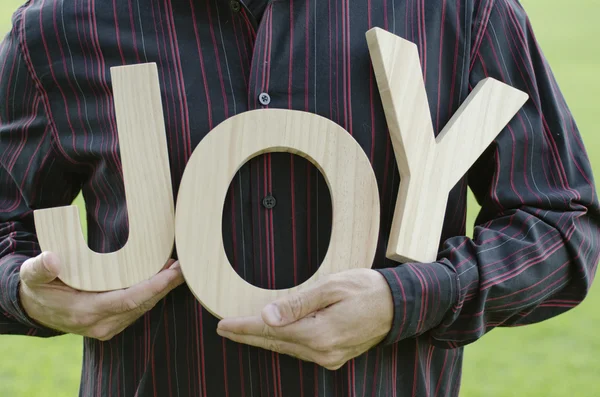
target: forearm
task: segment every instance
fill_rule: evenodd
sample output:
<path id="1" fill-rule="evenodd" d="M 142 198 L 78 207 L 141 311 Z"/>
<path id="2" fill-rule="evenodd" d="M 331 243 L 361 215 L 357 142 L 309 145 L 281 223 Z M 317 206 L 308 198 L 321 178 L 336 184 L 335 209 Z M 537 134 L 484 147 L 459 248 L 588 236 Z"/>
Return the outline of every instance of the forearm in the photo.
<path id="1" fill-rule="evenodd" d="M 42 336 L 50 336 L 56 334 L 36 324 L 27 314 L 21 305 L 19 292 L 20 280 L 20 267 L 26 260 L 39 254 L 40 250 L 36 237 L 30 230 L 34 229 L 31 211 L 24 209 L 24 199 L 14 200 L 12 205 L 6 206 L 0 214 L 0 314 L 2 318 L 0 325 L 0 334 L 36 334 Z M 0 180 L 3 180 L 3 193 L 17 192 L 10 188 L 15 185 L 11 182 L 5 167 L 0 166 Z"/>
<path id="2" fill-rule="evenodd" d="M 446 347 L 456 347 L 476 340 L 494 327 L 527 324 L 553 317 L 575 306 L 584 299 L 594 278 L 600 253 L 600 210 L 590 163 L 578 129 L 534 36 L 525 12 L 516 0 L 495 1 L 492 9 L 479 21 L 473 46 L 469 85 L 474 88 L 483 78 L 493 77 L 527 93 L 530 99 L 467 174 L 468 183 L 482 208 L 477 221 L 473 239 L 461 236 L 448 239 L 441 246 L 436 264 L 401 265 L 385 271 L 396 302 L 395 324 L 402 324 L 405 317 L 409 324 L 423 324 L 408 332 L 393 328 L 389 342 L 428 332 L 434 342 Z M 452 275 L 444 278 L 442 271 L 434 269 L 443 269 Z M 437 280 L 428 276 L 432 271 Z"/>
<path id="3" fill-rule="evenodd" d="M 15 254 L 4 256 L 0 261 L 0 334 L 13 334 L 35 336 L 47 337 L 59 335 L 60 333 L 39 325 L 27 315 L 20 301 L 20 295 L 19 293 L 20 281 L 19 273 L 22 263 L 29 258 L 23 255 Z"/>
<path id="4" fill-rule="evenodd" d="M 71 204 L 82 183 L 72 176 L 73 172 L 61 160 L 52 137 L 51 128 L 39 93 L 21 54 L 17 25 L 19 21 L 15 19 L 15 27 L 0 44 L 0 57 L 5 63 L 6 67 L 0 69 L 0 333 L 17 333 L 49 336 L 56 334 L 36 325 L 27 316 L 20 303 L 19 295 L 20 267 L 25 260 L 39 254 L 40 250 L 35 233 L 33 214 L 34 209 Z"/>
<path id="5" fill-rule="evenodd" d="M 522 325 L 541 321 L 557 315 L 579 304 L 589 291 L 598 264 L 598 241 L 599 229 L 597 209 L 566 212 L 553 212 L 522 208 L 477 228 L 475 238 L 457 237 L 446 241 L 436 264 L 404 264 L 394 268 L 380 270 L 390 285 L 394 297 L 395 315 L 392 330 L 384 343 L 391 343 L 427 332 L 442 346 L 456 347 L 475 341 L 496 326 Z"/>
<path id="6" fill-rule="evenodd" d="M 456 305 L 439 327 L 432 331 L 432 335 L 436 340 L 449 342 L 451 346 L 462 345 L 478 339 L 494 327 L 530 324 L 550 318 L 566 311 L 580 303 L 586 296 L 592 282 L 598 260 L 598 210 L 595 204 L 588 208 L 572 203 L 572 211 L 545 211 L 528 207 L 512 211 L 476 230 L 475 240 L 457 238 L 448 242 L 441 254 L 442 260 L 454 268 L 459 280 L 459 297 Z"/>

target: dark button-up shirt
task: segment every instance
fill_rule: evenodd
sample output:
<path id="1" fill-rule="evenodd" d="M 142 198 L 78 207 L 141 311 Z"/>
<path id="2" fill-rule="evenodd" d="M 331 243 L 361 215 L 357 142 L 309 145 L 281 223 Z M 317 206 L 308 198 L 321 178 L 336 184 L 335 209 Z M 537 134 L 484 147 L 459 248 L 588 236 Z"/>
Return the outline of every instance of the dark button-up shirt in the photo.
<path id="1" fill-rule="evenodd" d="M 185 166 L 197 143 L 219 123 L 238 113 L 259 108 L 288 108 L 316 113 L 337 122 L 351 134 L 370 159 L 378 182 L 381 204 L 380 238 L 373 267 L 382 272 L 392 289 L 395 309 L 392 331 L 380 345 L 333 372 L 308 362 L 227 341 L 216 335 L 217 320 L 202 308 L 186 286 L 181 286 L 121 334 L 106 342 L 85 338 L 81 396 L 107 396 L 457 396 L 464 347 L 497 326 L 520 325 L 539 321 L 566 311 L 584 299 L 594 275 L 599 253 L 599 209 L 590 167 L 579 132 L 535 39 L 525 13 L 516 0 L 300 0 L 240 2 L 227 0 L 31 0 L 14 14 L 13 28 L 0 49 L 0 332 L 46 336 L 57 334 L 31 321 L 18 301 L 19 267 L 24 260 L 39 253 L 32 210 L 70 204 L 81 190 L 86 201 L 89 246 L 97 252 L 115 251 L 127 242 L 128 226 L 109 69 L 117 65 L 157 62 L 161 85 L 174 194 L 177 190 Z M 478 82 L 489 75 L 528 93 L 530 100 L 450 193 L 438 261 L 426 264 L 399 264 L 384 258 L 400 179 L 366 43 L 365 31 L 377 25 L 417 44 L 435 132 L 439 132 Z M 331 202 L 325 180 L 312 164 L 292 154 L 263 154 L 244 165 L 232 182 L 223 215 L 226 250 L 238 275 L 262 288 L 286 288 L 302 282 L 315 272 L 326 252 L 330 236 Z M 466 187 L 470 186 L 482 207 L 472 239 L 465 237 Z"/>

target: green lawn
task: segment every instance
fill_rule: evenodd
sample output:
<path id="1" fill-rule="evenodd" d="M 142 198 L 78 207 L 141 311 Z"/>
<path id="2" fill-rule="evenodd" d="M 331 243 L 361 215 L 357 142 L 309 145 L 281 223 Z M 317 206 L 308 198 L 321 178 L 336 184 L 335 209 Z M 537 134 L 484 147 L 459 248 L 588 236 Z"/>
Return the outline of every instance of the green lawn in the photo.
<path id="1" fill-rule="evenodd" d="M 553 397 L 573 396 L 578 397 L 600 397 L 600 337 L 595 333 L 600 324 L 600 288 L 596 284 L 587 300 L 571 312 L 537 325 L 513 329 L 496 329 L 477 342 L 467 347 L 461 397 L 506 397 L 510 396 Z M 532 19 L 536 33 L 564 92 L 581 130 L 595 169 L 595 174 L 600 181 L 600 135 L 595 133 L 593 120 L 598 102 L 594 93 L 600 92 L 600 81 L 595 75 L 600 69 L 600 47 L 597 42 L 600 37 L 600 25 L 597 20 L 600 9 L 599 0 L 580 0 L 567 2 L 556 0 L 522 0 Z M 73 396 L 77 394 L 81 359 L 81 342 L 80 337 L 68 336 L 44 340 L 33 338 L 1 336 L 0 341 L 0 396 L 24 397 Z M 2 0 L 0 7 L 0 32 L 8 30 L 12 11 L 20 4 L 22 0 Z M 469 207 L 469 218 L 472 224 L 477 210 L 475 204 Z"/>

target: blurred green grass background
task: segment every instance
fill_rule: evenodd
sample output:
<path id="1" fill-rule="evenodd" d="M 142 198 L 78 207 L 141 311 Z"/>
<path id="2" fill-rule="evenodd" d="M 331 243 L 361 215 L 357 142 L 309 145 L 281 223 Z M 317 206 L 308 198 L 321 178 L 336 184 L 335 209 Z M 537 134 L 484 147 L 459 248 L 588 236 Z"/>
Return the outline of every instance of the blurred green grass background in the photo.
<path id="1" fill-rule="evenodd" d="M 600 325 L 600 288 L 597 282 L 586 301 L 570 312 L 540 324 L 513 329 L 496 329 L 466 348 L 461 397 L 565 397 L 600 397 L 600 335 L 596 333 Z M 600 92 L 600 79 L 596 76 L 600 71 L 600 24 L 598 20 L 600 0 L 580 0 L 567 2 L 560 0 L 521 0 L 530 16 L 537 36 L 578 123 L 594 167 L 596 177 L 600 181 L 600 135 L 595 129 L 598 104 L 596 93 Z M 0 336 L 0 397 L 47 397 L 75 396 L 78 392 L 82 351 L 81 337 L 69 335 L 46 340 L 37 338 L 10 336 Z M 10 29 L 10 16 L 23 0 L 2 0 L 0 4 L 0 34 Z M 473 224 L 477 211 L 477 205 L 471 200 L 469 208 L 469 225 Z M 76 203 L 83 205 L 79 198 Z"/>

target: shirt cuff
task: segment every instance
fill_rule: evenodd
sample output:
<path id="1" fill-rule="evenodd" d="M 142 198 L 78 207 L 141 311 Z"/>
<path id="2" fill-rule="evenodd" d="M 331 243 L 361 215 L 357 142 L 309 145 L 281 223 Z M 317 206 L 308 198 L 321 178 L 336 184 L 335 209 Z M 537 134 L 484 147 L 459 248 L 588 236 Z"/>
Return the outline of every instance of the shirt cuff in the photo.
<path id="1" fill-rule="evenodd" d="M 5 333 L 14 333 L 27 334 L 41 336 L 52 336 L 61 335 L 62 333 L 43 326 L 38 323 L 29 316 L 24 309 L 21 303 L 19 291 L 20 285 L 20 268 L 22 264 L 28 257 L 21 255 L 11 255 L 2 259 L 0 263 L 0 310 L 4 312 L 4 319 L 9 319 L 15 321 L 13 325 L 8 324 L 0 325 L 0 334 Z M 14 332 L 15 328 L 19 332 Z"/>
<path id="2" fill-rule="evenodd" d="M 404 339 L 420 335 L 431 330 L 442 323 L 458 300 L 458 280 L 455 271 L 440 263 L 407 263 L 392 268 L 374 269 L 384 276 L 391 290 L 394 303 L 394 316 L 391 330 L 380 345 L 387 345 L 396 343 Z"/>

